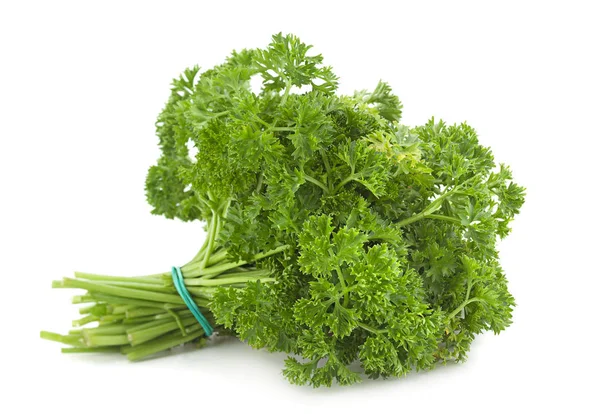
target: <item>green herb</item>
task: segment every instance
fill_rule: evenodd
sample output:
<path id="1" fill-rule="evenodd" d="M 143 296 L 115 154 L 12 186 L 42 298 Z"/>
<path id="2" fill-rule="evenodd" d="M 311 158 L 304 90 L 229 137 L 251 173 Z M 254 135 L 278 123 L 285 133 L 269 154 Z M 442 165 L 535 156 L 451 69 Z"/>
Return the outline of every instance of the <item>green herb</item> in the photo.
<path id="1" fill-rule="evenodd" d="M 189 292 L 219 334 L 234 334 L 254 347 L 289 353 L 283 374 L 293 383 L 317 386 L 359 382 L 362 370 L 370 378 L 401 376 L 414 369 L 430 369 L 441 363 L 464 360 L 475 335 L 489 329 L 497 333 L 509 326 L 514 303 L 499 261 L 496 242 L 510 232 L 510 224 L 523 203 L 524 189 L 513 182 L 508 166 L 496 164 L 489 149 L 480 145 L 475 131 L 466 124 L 450 125 L 434 120 L 413 129 L 399 124 L 403 106 L 385 82 L 379 82 L 372 92 L 360 91 L 351 96 L 336 95 L 337 76 L 295 36 L 277 34 L 266 49 L 235 52 L 221 65 L 203 72 L 197 67 L 186 70 L 173 84 L 171 95 L 156 124 L 162 156 L 147 174 L 146 192 L 154 213 L 186 221 L 201 220 L 207 223 L 207 238 L 197 255 L 182 270 Z M 135 361 L 190 341 L 202 345 L 204 333 L 176 292 L 169 273 L 138 277 L 117 277 L 78 273 L 53 285 L 87 290 L 73 302 L 87 304 L 74 330 L 65 335 L 42 332 L 42 337 L 70 345 L 64 352 L 122 352 Z M 249 86 L 255 77 L 262 79 L 262 89 L 256 94 Z M 362 369 L 353 369 L 357 360 Z"/>

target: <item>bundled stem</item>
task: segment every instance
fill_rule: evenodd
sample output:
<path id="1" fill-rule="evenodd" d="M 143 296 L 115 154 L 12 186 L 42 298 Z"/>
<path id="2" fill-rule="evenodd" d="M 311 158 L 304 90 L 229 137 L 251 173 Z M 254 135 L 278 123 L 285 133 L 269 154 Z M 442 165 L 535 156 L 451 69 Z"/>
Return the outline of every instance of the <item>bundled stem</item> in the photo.
<path id="1" fill-rule="evenodd" d="M 52 282 L 53 288 L 77 288 L 86 290 L 86 294 L 73 297 L 73 303 L 86 303 L 79 311 L 83 318 L 73 321 L 73 329 L 66 336 L 42 330 L 41 338 L 59 342 L 71 346 L 62 350 L 67 353 L 80 352 L 119 352 L 126 355 L 129 360 L 135 361 L 188 342 L 195 342 L 201 345 L 205 333 L 177 292 L 170 272 L 134 277 L 114 276 L 75 272 L 74 277 Z M 213 326 L 215 322 L 209 308 L 210 301 L 216 288 L 221 287 L 242 288 L 246 283 L 258 281 L 268 283 L 275 281 L 269 269 L 256 269 L 254 262 L 282 251 L 288 246 L 283 246 L 257 255 L 248 261 L 228 262 L 226 249 L 217 246 L 215 241 L 219 230 L 220 220 L 216 214 L 211 221 L 206 241 L 196 256 L 187 264 L 181 268 L 185 284 L 195 303 Z M 216 332 L 223 330 L 216 326 Z"/>

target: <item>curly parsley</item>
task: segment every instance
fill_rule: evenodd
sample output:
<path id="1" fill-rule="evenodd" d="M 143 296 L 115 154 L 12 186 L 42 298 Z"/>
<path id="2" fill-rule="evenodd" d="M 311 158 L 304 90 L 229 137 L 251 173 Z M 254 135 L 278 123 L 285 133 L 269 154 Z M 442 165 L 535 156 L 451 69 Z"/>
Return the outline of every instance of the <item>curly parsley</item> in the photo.
<path id="1" fill-rule="evenodd" d="M 183 220 L 201 220 L 207 223 L 207 239 L 197 255 L 182 269 L 189 292 L 219 333 L 233 333 L 253 347 L 288 353 L 283 375 L 293 383 L 326 386 L 359 382 L 362 374 L 354 369 L 356 360 L 369 378 L 401 376 L 412 370 L 431 369 L 441 362 L 464 360 L 475 335 L 489 329 L 497 333 L 509 326 L 514 302 L 499 260 L 495 242 L 506 235 L 524 200 L 524 189 L 513 182 L 508 166 L 496 164 L 490 149 L 480 145 L 475 130 L 466 124 L 450 125 L 434 120 L 413 129 L 401 124 L 402 106 L 388 84 L 381 82 L 371 91 L 360 91 L 350 96 L 336 95 L 337 77 L 319 55 L 310 55 L 310 47 L 292 35 L 276 34 L 267 48 L 234 52 L 223 64 L 203 72 L 197 67 L 187 69 L 173 84 L 171 95 L 156 124 L 162 156 L 147 174 L 146 192 L 154 213 Z M 204 334 L 175 291 L 168 273 L 131 278 L 80 273 L 55 283 L 56 287 L 84 288 L 88 292 L 73 301 L 90 303 L 76 325 L 81 327 L 64 336 L 45 332 L 41 336 L 73 346 L 64 352 L 118 351 L 134 361 L 187 342 L 202 342 Z M 263 80 L 260 93 L 253 93 L 250 80 L 258 76 Z"/>

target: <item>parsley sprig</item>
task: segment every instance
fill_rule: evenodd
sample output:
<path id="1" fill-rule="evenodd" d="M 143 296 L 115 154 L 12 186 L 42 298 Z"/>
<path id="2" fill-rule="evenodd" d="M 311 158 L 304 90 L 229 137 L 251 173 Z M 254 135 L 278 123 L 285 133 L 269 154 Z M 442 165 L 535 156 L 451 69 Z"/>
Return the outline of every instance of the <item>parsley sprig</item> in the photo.
<path id="1" fill-rule="evenodd" d="M 490 150 L 479 143 L 475 130 L 466 124 L 450 125 L 434 120 L 413 129 L 399 123 L 403 107 L 386 82 L 379 82 L 372 91 L 359 91 L 350 96 L 336 95 L 337 75 L 296 36 L 277 34 L 265 49 L 235 51 L 223 64 L 202 72 L 197 66 L 186 70 L 173 83 L 170 98 L 155 124 L 162 156 L 148 172 L 145 191 L 153 213 L 185 221 L 200 220 L 206 223 L 207 238 L 196 256 L 182 269 L 188 291 L 219 334 L 234 334 L 254 347 L 288 353 L 283 375 L 293 383 L 323 386 L 358 383 L 363 372 L 370 378 L 401 376 L 412 370 L 430 369 L 441 363 L 464 360 L 475 335 L 489 329 L 498 333 L 510 325 L 514 301 L 499 261 L 496 242 L 510 233 L 510 223 L 523 204 L 524 189 L 513 182 L 508 166 L 496 164 Z M 168 272 L 134 278 L 78 273 L 55 283 L 54 287 L 79 288 L 88 291 L 73 301 L 86 304 L 74 330 L 65 335 L 43 332 L 41 336 L 70 345 L 64 352 L 116 351 L 138 360 L 187 342 L 203 343 L 205 335 L 176 292 Z M 254 77 L 262 78 L 261 92 L 254 92 L 250 86 Z"/>

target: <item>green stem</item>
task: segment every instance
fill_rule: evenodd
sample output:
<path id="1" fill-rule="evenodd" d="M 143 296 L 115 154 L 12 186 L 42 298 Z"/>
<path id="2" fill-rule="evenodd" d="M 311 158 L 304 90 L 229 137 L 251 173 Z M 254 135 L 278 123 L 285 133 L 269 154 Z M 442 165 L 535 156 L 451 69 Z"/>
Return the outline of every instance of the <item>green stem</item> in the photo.
<path id="1" fill-rule="evenodd" d="M 159 309 L 165 312 L 167 308 L 173 308 L 177 309 L 178 305 L 160 303 L 152 301 L 141 300 L 121 297 L 95 292 L 89 294 L 96 301 L 102 301 L 108 303 L 115 304 L 134 305 L 140 307 L 146 307 Z M 182 304 L 181 305 L 186 306 Z"/>
<path id="2" fill-rule="evenodd" d="M 255 278 L 259 278 L 268 276 L 273 272 L 268 269 L 259 269 L 257 270 L 245 271 L 241 272 L 222 274 L 217 278 L 197 278 L 185 279 L 185 286 L 213 286 L 218 285 L 218 282 L 226 279 L 237 278 L 235 277 L 245 278 L 251 280 Z M 206 283 L 210 281 L 212 283 Z"/>
<path id="3" fill-rule="evenodd" d="M 264 177 L 264 173 L 261 171 L 259 174 L 257 181 L 256 192 L 258 194 L 260 194 L 260 190 L 261 192 Z"/>
<path id="4" fill-rule="evenodd" d="M 270 256 L 277 254 L 286 250 L 291 246 L 288 245 L 283 245 L 266 252 L 263 252 L 255 255 L 251 258 L 251 262 L 257 261 Z"/>
<path id="5" fill-rule="evenodd" d="M 94 305 L 83 307 L 79 309 L 79 314 L 83 315 L 90 314 L 95 314 L 99 312 L 101 312 L 106 313 L 106 309 L 105 305 L 101 305 L 95 304 Z"/>
<path id="6" fill-rule="evenodd" d="M 214 245 L 216 235 L 219 224 L 219 216 L 214 210 L 212 216 L 208 234 L 207 235 L 208 242 L 207 245 L 202 262 L 201 261 L 200 269 L 203 269 L 207 267 Z"/>
<path id="7" fill-rule="evenodd" d="M 261 277 L 236 276 L 238 277 L 233 277 L 213 279 L 207 279 L 201 278 L 195 279 L 193 286 L 200 286 L 207 287 L 222 286 L 236 284 L 251 282 L 259 281 L 268 282 L 272 282 L 276 280 L 273 278 Z"/>
<path id="8" fill-rule="evenodd" d="M 142 330 L 148 329 L 168 323 L 173 322 L 173 318 L 170 314 L 168 319 L 155 319 L 142 323 L 137 324 L 133 326 L 126 330 L 126 333 L 129 334 Z M 191 311 L 182 311 L 180 314 L 182 318 L 187 318 L 194 315 L 192 315 Z"/>
<path id="9" fill-rule="evenodd" d="M 138 346 L 130 347 L 123 351 L 127 356 L 128 359 L 132 361 L 137 361 L 158 352 L 164 351 L 179 345 L 189 342 L 202 336 L 205 336 L 201 326 L 198 325 L 188 329 L 188 335 L 183 336 L 177 331 L 163 336 Z"/>
<path id="10" fill-rule="evenodd" d="M 468 279 L 467 288 L 467 290 L 465 298 L 465 301 L 469 299 L 471 291 L 473 284 L 473 280 L 470 276 Z"/>
<path id="11" fill-rule="evenodd" d="M 100 318 L 100 317 L 93 315 L 89 315 L 87 316 L 77 320 L 72 321 L 72 326 L 75 327 L 80 327 L 92 322 L 97 322 Z M 106 319 L 106 316 L 101 317 Z M 118 318 L 123 319 L 123 316 Z"/>
<path id="12" fill-rule="evenodd" d="M 397 223 L 400 226 L 404 226 L 412 223 L 422 219 L 426 217 L 430 216 L 441 207 L 443 200 L 455 192 L 456 188 L 440 196 L 428 205 L 423 211 Z M 443 216 L 436 215 L 438 218 Z"/>
<path id="13" fill-rule="evenodd" d="M 272 129 L 272 125 L 268 123 L 258 116 L 257 114 L 253 113 L 253 117 L 260 123 L 268 129 Z"/>
<path id="14" fill-rule="evenodd" d="M 207 244 L 207 240 L 206 239 L 201 248 L 193 258 L 187 263 L 192 263 L 197 261 L 201 259 L 203 256 L 206 249 Z"/>
<path id="15" fill-rule="evenodd" d="M 376 334 L 386 333 L 388 331 L 385 329 L 379 329 L 379 330 L 367 324 L 366 324 L 359 322 L 356 324 L 361 328 L 370 332 Z"/>
<path id="16" fill-rule="evenodd" d="M 119 305 L 115 306 L 111 305 L 113 314 L 126 314 L 127 310 L 134 308 L 130 305 Z"/>
<path id="17" fill-rule="evenodd" d="M 421 213 L 414 215 L 408 218 L 397 223 L 400 226 L 404 226 L 420 220 L 426 216 L 425 212 L 421 212 Z"/>
<path id="18" fill-rule="evenodd" d="M 212 299 L 212 298 L 217 287 L 187 287 L 188 291 L 193 295 L 194 301 L 198 306 L 208 308 L 208 305 Z"/>
<path id="19" fill-rule="evenodd" d="M 102 347 L 80 348 L 62 348 L 60 352 L 64 353 L 117 353 L 121 352 L 118 346 L 107 346 L 106 347 Z"/>
<path id="20" fill-rule="evenodd" d="M 148 284 L 139 283 L 131 282 L 111 281 L 107 280 L 100 283 L 107 285 L 114 286 L 118 286 L 132 288 L 141 290 L 146 291 L 158 292 L 167 293 L 176 293 L 175 287 L 169 286 L 160 286 Z"/>
<path id="21" fill-rule="evenodd" d="M 142 317 L 126 318 L 115 322 L 122 322 L 123 324 L 132 325 L 136 325 L 146 323 L 153 322 L 157 320 L 156 316 L 140 316 Z"/>
<path id="22" fill-rule="evenodd" d="M 331 168 L 327 157 L 324 151 L 322 149 L 320 150 L 319 150 L 322 160 L 328 174 L 332 173 L 331 172 Z"/>
<path id="23" fill-rule="evenodd" d="M 172 317 L 175 321 L 176 324 L 179 328 L 181 330 L 182 334 L 185 334 L 185 328 L 182 322 L 182 320 L 180 316 L 176 311 L 170 309 L 168 311 L 167 310 L 168 316 Z M 164 314 L 154 316 L 157 318 L 164 316 Z"/>
<path id="24" fill-rule="evenodd" d="M 280 104 L 281 106 L 285 105 L 286 102 L 290 92 L 292 85 L 291 81 L 288 79 L 286 79 L 286 87 L 282 96 Z"/>
<path id="25" fill-rule="evenodd" d="M 100 322 L 108 323 L 109 322 L 119 322 L 124 320 L 125 318 L 125 314 L 116 314 L 118 315 L 113 314 L 109 314 L 101 317 L 99 321 Z"/>
<path id="26" fill-rule="evenodd" d="M 226 110 L 228 111 L 217 112 L 219 113 L 213 113 L 213 117 L 212 119 L 227 115 L 230 111 Z"/>
<path id="27" fill-rule="evenodd" d="M 329 193 L 329 189 L 325 184 L 318 180 L 312 177 L 307 174 L 304 174 L 306 181 L 310 182 L 316 185 L 322 189 L 326 194 Z"/>
<path id="28" fill-rule="evenodd" d="M 126 312 L 126 318 L 130 319 L 133 318 L 147 316 L 153 316 L 166 313 L 165 309 L 157 308 L 136 307 Z M 183 306 L 184 307 L 179 307 L 173 310 L 185 309 L 187 307 Z"/>
<path id="29" fill-rule="evenodd" d="M 151 328 L 128 333 L 127 337 L 130 344 L 134 346 L 147 342 L 160 336 L 178 329 L 180 328 L 176 321 L 172 321 Z M 186 328 L 198 323 L 194 316 L 185 318 L 181 322 L 184 328 Z"/>
<path id="30" fill-rule="evenodd" d="M 457 193 L 463 187 L 470 182 L 480 178 L 481 174 L 477 174 L 472 177 L 455 186 L 449 191 L 447 191 L 443 194 L 430 203 L 430 205 L 421 212 L 397 223 L 400 226 L 404 226 L 412 223 L 419 220 L 427 217 L 444 220 L 451 221 L 455 223 L 459 223 L 460 221 L 451 217 L 440 215 L 434 215 L 433 213 L 438 210 L 441 206 L 443 201 L 448 197 L 453 194 Z"/>
<path id="31" fill-rule="evenodd" d="M 340 282 L 344 296 L 343 306 L 347 306 L 349 301 L 349 297 L 346 283 L 341 269 L 339 265 L 337 266 L 336 267 L 336 273 L 338 274 L 338 278 Z M 332 252 L 330 252 L 330 255 L 332 255 Z"/>
<path id="32" fill-rule="evenodd" d="M 212 253 L 208 262 L 208 266 L 212 266 L 226 259 L 228 253 L 226 249 L 221 249 Z"/>
<path id="33" fill-rule="evenodd" d="M 125 276 L 117 276 L 94 274 L 82 272 L 74 272 L 75 278 L 97 281 L 105 281 L 118 282 L 116 281 L 142 283 L 152 285 L 164 285 L 164 276 L 170 276 L 170 272 L 168 273 L 160 273 L 151 275 L 143 276 L 133 276 L 129 277 Z"/>
<path id="34" fill-rule="evenodd" d="M 81 347 L 85 346 L 82 339 L 80 335 L 62 335 L 46 331 L 40 331 L 40 338 L 53 341 L 59 342 L 64 344 L 73 346 L 77 347 Z"/>
<path id="35" fill-rule="evenodd" d="M 257 254 L 248 261 L 243 260 L 236 262 L 232 262 L 220 264 L 202 269 L 200 269 L 198 265 L 194 263 L 186 265 L 182 268 L 184 278 L 191 278 L 201 276 L 205 279 L 209 279 L 227 271 L 247 264 L 281 252 L 289 248 L 289 245 L 283 245 L 269 251 Z"/>
<path id="36" fill-rule="evenodd" d="M 336 192 L 336 193 L 344 186 L 348 183 L 356 178 L 354 175 L 355 174 L 352 174 L 349 176 L 341 182 L 336 186 L 334 192 Z"/>
<path id="37" fill-rule="evenodd" d="M 86 332 L 93 334 L 113 335 L 118 334 L 125 334 L 127 329 L 127 325 L 121 324 L 115 325 L 101 326 L 93 328 L 85 328 L 80 331 L 83 335 Z"/>
<path id="38" fill-rule="evenodd" d="M 95 292 L 127 298 L 166 303 L 170 303 L 179 305 L 184 303 L 183 299 L 178 295 L 147 291 L 122 287 L 106 285 L 94 282 L 77 279 L 64 278 L 61 283 L 61 287 L 86 289 L 91 292 Z"/>
<path id="39" fill-rule="evenodd" d="M 87 337 L 84 335 L 86 346 L 91 347 L 125 345 L 129 343 L 127 335 L 88 335 Z"/>
<path id="40" fill-rule="evenodd" d="M 297 128 L 293 127 L 271 127 L 269 128 L 271 131 L 280 132 L 295 132 Z"/>
<path id="41" fill-rule="evenodd" d="M 74 304 L 91 303 L 96 301 L 88 294 L 84 294 L 86 295 L 77 295 L 72 297 L 72 299 L 71 303 Z"/>
<path id="42" fill-rule="evenodd" d="M 461 220 L 457 218 L 443 215 L 434 214 L 430 214 L 425 217 L 429 218 L 434 219 L 447 221 L 455 224 L 460 225 L 462 224 Z"/>
<path id="43" fill-rule="evenodd" d="M 187 342 L 195 341 L 204 335 L 204 331 L 187 308 L 182 298 L 174 291 L 170 272 L 135 277 L 111 276 L 77 272 L 75 277 L 53 282 L 53 287 L 86 289 L 87 293 L 74 299 L 75 303 L 93 303 L 81 309 L 82 319 L 75 321 L 75 325 L 83 325 L 96 320 L 99 326 L 72 330 L 66 336 L 42 331 L 41 337 L 86 350 L 85 352 L 102 351 L 120 351 L 126 354 L 130 360 L 136 360 Z M 269 269 L 258 269 L 248 264 L 282 252 L 290 247 L 286 245 L 255 255 L 249 259 L 232 263 L 227 260 L 228 250 L 218 247 L 216 239 L 222 224 L 222 215 L 230 203 L 218 203 L 209 195 L 213 216 L 210 221 L 208 236 L 204 246 L 194 260 L 183 267 L 186 285 L 196 304 L 212 319 L 208 306 L 213 295 L 219 286 L 243 287 L 249 282 L 276 282 Z"/>
<path id="44" fill-rule="evenodd" d="M 468 301 L 470 297 L 471 290 L 473 285 L 473 279 L 470 277 L 468 277 L 467 285 L 467 289 L 464 302 L 463 301 L 464 304 L 461 309 L 462 309 L 462 317 L 463 319 L 466 313 L 466 310 L 465 305 L 469 303 Z"/>
<path id="45" fill-rule="evenodd" d="M 476 297 L 466 300 L 462 303 L 452 312 L 448 315 L 450 319 L 454 317 L 464 308 L 471 303 L 476 302 L 484 302 L 484 300 Z"/>

